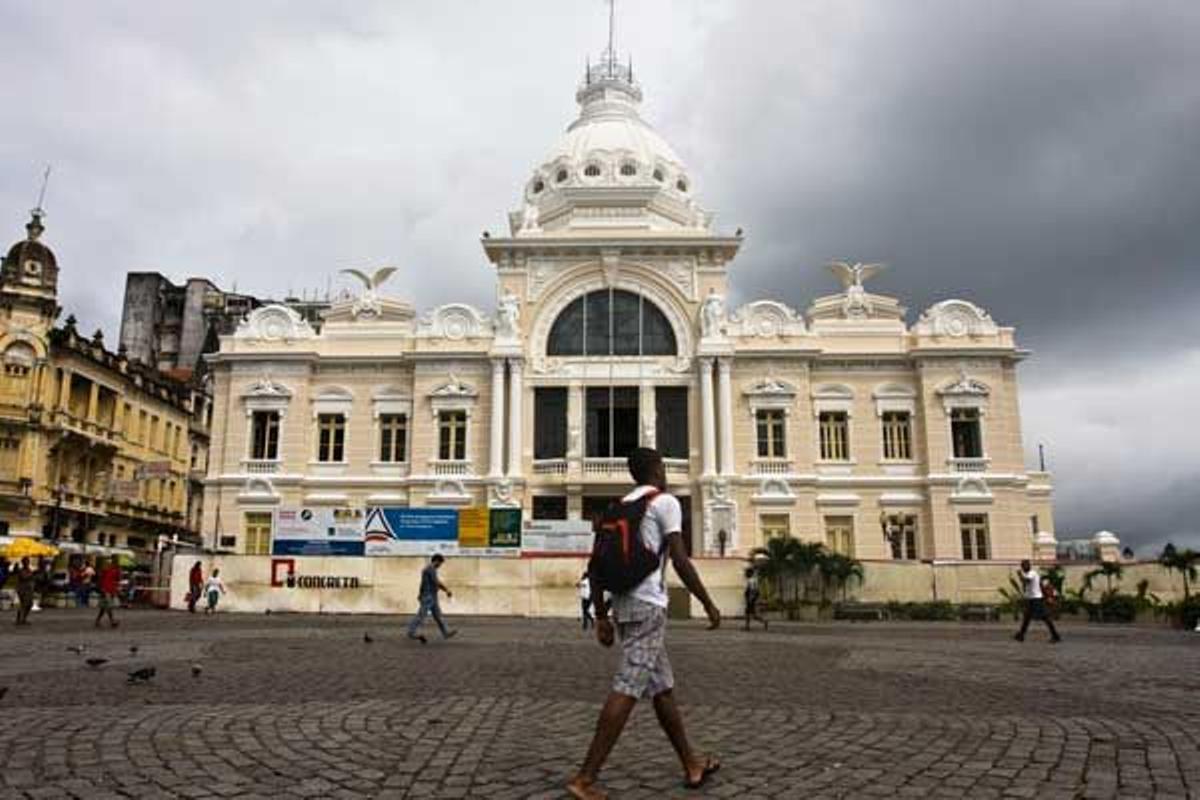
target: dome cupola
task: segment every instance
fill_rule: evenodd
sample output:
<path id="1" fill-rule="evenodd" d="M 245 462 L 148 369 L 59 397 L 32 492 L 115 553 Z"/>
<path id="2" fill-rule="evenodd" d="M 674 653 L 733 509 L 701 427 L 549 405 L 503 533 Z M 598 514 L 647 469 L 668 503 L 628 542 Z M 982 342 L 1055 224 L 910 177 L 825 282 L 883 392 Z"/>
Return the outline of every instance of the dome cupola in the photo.
<path id="1" fill-rule="evenodd" d="M 45 213 L 39 206 L 31 211 L 31 219 L 26 225 L 27 237 L 11 245 L 0 267 L 0 285 L 5 291 L 39 296 L 54 297 L 57 289 L 57 262 L 53 251 L 40 240 L 45 228 L 43 221 Z"/>
<path id="2" fill-rule="evenodd" d="M 596 64 L 589 62 L 576 93 L 580 113 L 526 182 L 522 198 L 523 209 L 509 214 L 513 234 L 519 236 L 559 236 L 586 232 L 594 236 L 597 230 L 701 233 L 710 230 L 712 218 L 695 203 L 689 172 L 673 148 L 640 116 L 639 108 L 643 95 L 633 71 L 632 59 L 621 62 L 612 46 L 611 42 Z"/>

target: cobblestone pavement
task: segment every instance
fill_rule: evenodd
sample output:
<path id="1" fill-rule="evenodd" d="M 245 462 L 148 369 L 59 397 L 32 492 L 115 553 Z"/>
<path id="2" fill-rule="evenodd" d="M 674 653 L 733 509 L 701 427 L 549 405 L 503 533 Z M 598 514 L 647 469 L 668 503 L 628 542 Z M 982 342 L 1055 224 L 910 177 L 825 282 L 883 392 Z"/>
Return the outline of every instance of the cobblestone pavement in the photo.
<path id="1" fill-rule="evenodd" d="M 156 611 L 126 612 L 119 630 L 95 630 L 78 611 L 47 611 L 35 616 L 32 629 L 0 629 L 0 720 L 0 797 L 563 797 L 561 786 L 583 756 L 615 659 L 567 621 L 454 619 L 462 636 L 423 647 L 405 640 L 399 618 L 223 615 L 211 618 Z M 1066 626 L 1066 643 L 1051 647 L 1040 630 L 1018 645 L 1005 625 L 907 624 L 773 625 L 770 633 L 745 633 L 735 621 L 712 634 L 699 623 L 672 623 L 668 638 L 684 715 L 696 746 L 719 753 L 725 766 L 701 792 L 683 790 L 677 765 L 649 707 L 638 707 L 602 778 L 614 797 L 1030 797 L 1200 797 L 1200 635 L 1155 628 Z M 151 664 L 158 672 L 148 684 L 129 685 L 126 672 Z M 88 656 L 110 659 L 97 669 L 85 665 Z"/>

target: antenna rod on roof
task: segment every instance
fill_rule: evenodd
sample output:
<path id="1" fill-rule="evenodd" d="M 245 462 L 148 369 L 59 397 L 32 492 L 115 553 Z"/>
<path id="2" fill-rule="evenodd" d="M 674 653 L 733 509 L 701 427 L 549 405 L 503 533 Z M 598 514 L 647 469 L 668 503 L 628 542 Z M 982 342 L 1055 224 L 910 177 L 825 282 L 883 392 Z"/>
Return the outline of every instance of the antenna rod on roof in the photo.
<path id="1" fill-rule="evenodd" d="M 43 180 L 36 207 L 39 211 L 43 208 L 44 200 L 48 186 L 48 182 L 51 172 L 51 165 L 47 164 L 43 176 Z"/>
<path id="2" fill-rule="evenodd" d="M 615 61 L 614 40 L 615 0 L 608 0 L 610 8 L 609 30 L 607 58 L 608 62 L 609 77 L 612 77 L 613 62 Z"/>

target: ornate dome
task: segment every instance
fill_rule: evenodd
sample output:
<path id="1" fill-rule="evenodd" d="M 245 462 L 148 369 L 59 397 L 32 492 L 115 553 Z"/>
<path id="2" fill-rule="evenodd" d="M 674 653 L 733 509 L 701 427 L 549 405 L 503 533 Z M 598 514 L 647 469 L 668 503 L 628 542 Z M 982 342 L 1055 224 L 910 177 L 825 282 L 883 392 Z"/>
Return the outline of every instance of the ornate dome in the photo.
<path id="1" fill-rule="evenodd" d="M 573 213 L 578 206 L 594 206 L 600 196 L 609 207 L 627 190 L 630 203 L 622 206 L 627 213 L 636 204 L 646 209 L 639 220 L 624 220 L 636 227 L 706 230 L 711 220 L 693 200 L 690 175 L 676 152 L 637 112 L 643 93 L 634 78 L 631 63 L 621 64 L 610 48 L 597 64 L 589 66 L 575 96 L 581 112 L 526 183 L 522 199 L 525 211 L 511 216 L 513 228 L 525 234 L 541 233 L 543 225 L 547 230 L 584 227 L 583 218 L 606 217 L 608 227 L 618 224 L 611 213 Z"/>
<path id="2" fill-rule="evenodd" d="M 55 292 L 58 271 L 56 258 L 52 250 L 39 240 L 45 229 L 42 220 L 44 213 L 39 207 L 31 211 L 31 220 L 26 225 L 27 237 L 13 244 L 0 264 L 0 284 L 10 289 L 19 289 L 24 291 Z"/>

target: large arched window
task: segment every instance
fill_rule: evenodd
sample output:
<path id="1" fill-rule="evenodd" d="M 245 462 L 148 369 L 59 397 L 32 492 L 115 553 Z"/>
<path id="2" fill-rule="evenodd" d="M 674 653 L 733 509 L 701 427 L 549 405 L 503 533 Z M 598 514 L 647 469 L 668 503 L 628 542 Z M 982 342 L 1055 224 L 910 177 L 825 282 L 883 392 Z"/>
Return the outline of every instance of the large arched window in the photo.
<path id="1" fill-rule="evenodd" d="M 608 356 L 672 356 L 677 354 L 677 345 L 673 329 L 662 311 L 641 295 L 624 290 L 601 289 L 574 300 L 560 314 L 552 326 L 548 339 L 547 356 Z"/>

